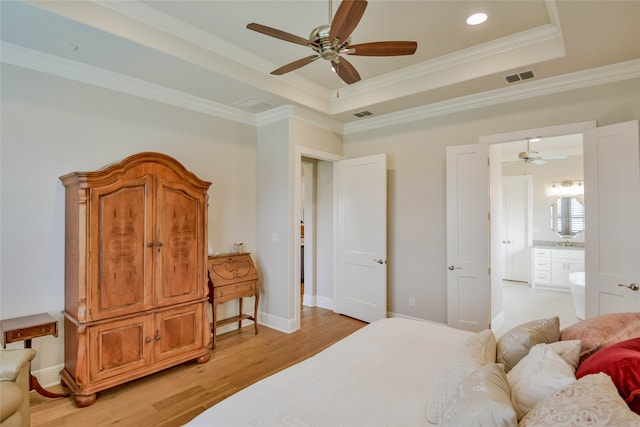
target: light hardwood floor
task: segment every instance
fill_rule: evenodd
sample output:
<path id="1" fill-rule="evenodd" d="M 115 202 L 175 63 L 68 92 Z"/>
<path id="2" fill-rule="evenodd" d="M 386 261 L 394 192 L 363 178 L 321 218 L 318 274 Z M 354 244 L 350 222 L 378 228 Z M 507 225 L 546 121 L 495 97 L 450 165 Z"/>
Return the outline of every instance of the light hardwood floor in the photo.
<path id="1" fill-rule="evenodd" d="M 31 425 L 35 427 L 46 426 L 113 426 L 159 427 L 180 426 L 219 401 L 261 379 L 307 358 L 364 326 L 366 323 L 319 308 L 304 307 L 302 311 L 301 329 L 290 335 L 261 326 L 258 335 L 254 335 L 252 326 L 218 336 L 216 349 L 211 351 L 211 360 L 204 364 L 190 363 L 177 366 L 161 372 L 100 393 L 95 403 L 87 408 L 76 408 L 71 398 L 47 399 L 31 391 Z M 58 386 L 48 389 L 61 392 L 62 388 Z"/>

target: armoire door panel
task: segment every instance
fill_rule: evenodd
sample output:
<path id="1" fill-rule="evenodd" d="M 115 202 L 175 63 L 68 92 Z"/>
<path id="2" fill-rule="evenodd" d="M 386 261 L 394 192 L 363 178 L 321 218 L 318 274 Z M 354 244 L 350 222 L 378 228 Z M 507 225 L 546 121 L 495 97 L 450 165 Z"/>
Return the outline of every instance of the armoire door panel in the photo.
<path id="1" fill-rule="evenodd" d="M 203 220 L 201 214 L 204 201 L 202 195 L 193 194 L 183 187 L 170 183 L 159 181 L 158 186 L 158 219 L 158 240 L 163 245 L 156 250 L 156 271 L 157 278 L 156 285 L 160 287 L 156 291 L 158 306 L 167 305 L 191 300 L 195 297 L 205 297 L 201 283 L 205 283 L 205 268 L 202 255 L 205 252 L 202 239 Z"/>
<path id="2" fill-rule="evenodd" d="M 158 362 L 165 359 L 173 357 L 177 353 L 182 353 L 186 351 L 201 349 L 203 345 L 203 337 L 201 333 L 203 314 L 203 302 L 185 306 L 157 312 L 155 324 L 157 340 L 154 347 L 154 361 Z"/>
<path id="3" fill-rule="evenodd" d="M 153 353 L 150 348 L 153 344 L 152 316 L 148 315 L 125 320 L 89 327 L 89 337 L 91 357 L 90 375 L 94 382 L 139 369 L 151 363 Z"/>
<path id="4" fill-rule="evenodd" d="M 153 179 L 145 177 L 92 190 L 90 198 L 91 210 L 91 236 L 97 237 L 90 239 L 90 250 L 92 299 L 90 318 L 96 320 L 138 312 L 152 307 L 152 265 L 151 258 L 154 254 L 148 245 L 153 241 L 153 225 L 148 214 L 152 207 L 152 199 L 149 194 Z"/>

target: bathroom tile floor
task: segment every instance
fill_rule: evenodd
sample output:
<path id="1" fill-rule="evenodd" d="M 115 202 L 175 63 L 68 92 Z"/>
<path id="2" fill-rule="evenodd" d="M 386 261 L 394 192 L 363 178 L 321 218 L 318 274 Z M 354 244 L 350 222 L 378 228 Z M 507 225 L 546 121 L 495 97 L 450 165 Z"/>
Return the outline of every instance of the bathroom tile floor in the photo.
<path id="1" fill-rule="evenodd" d="M 497 338 L 513 327 L 528 321 L 546 317 L 559 316 L 561 329 L 571 325 L 579 321 L 576 315 L 573 300 L 570 292 L 566 292 L 534 288 L 528 283 L 505 281 L 503 283 L 503 299 L 505 314 L 505 322 L 499 329 L 494 331 Z"/>

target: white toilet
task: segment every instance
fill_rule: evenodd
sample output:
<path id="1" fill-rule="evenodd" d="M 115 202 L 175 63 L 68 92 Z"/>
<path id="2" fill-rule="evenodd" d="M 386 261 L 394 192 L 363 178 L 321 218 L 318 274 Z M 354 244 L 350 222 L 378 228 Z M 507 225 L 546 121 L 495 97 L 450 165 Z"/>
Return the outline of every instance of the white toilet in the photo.
<path id="1" fill-rule="evenodd" d="M 570 288 L 574 303 L 577 317 L 582 320 L 585 318 L 585 272 L 573 272 L 569 274 Z"/>

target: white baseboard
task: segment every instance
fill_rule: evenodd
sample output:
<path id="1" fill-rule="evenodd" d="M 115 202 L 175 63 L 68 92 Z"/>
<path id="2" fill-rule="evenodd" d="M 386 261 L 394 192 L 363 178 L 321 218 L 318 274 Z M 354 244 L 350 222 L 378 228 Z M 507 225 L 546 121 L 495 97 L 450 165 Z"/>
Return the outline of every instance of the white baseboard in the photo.
<path id="1" fill-rule="evenodd" d="M 36 371 L 30 372 L 37 378 L 39 383 L 45 388 L 60 384 L 60 377 L 59 372 L 64 368 L 64 364 L 57 365 L 41 369 Z"/>

